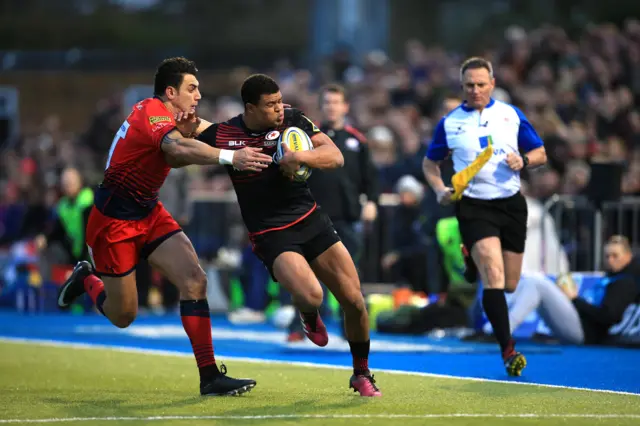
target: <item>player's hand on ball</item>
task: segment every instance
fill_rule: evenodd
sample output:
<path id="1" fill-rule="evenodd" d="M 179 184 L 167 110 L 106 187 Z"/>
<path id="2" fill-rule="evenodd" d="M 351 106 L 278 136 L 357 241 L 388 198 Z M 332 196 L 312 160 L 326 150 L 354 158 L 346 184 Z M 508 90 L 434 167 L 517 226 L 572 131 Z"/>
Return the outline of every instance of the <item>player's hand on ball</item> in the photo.
<path id="1" fill-rule="evenodd" d="M 269 167 L 270 163 L 273 161 L 271 156 L 261 153 L 262 148 L 245 147 L 245 148 L 235 151 L 233 158 L 233 167 L 242 171 L 250 171 L 259 172 Z"/>
<path id="2" fill-rule="evenodd" d="M 176 127 L 184 137 L 193 137 L 200 124 L 201 120 L 197 117 L 195 113 L 179 112 L 173 115 L 176 121 Z"/>
<path id="3" fill-rule="evenodd" d="M 521 170 L 524 166 L 524 162 L 522 158 L 519 154 L 511 152 L 511 153 L 507 154 L 506 161 L 508 165 L 512 170 L 517 171 Z"/>
<path id="4" fill-rule="evenodd" d="M 451 204 L 452 200 L 451 198 L 454 192 L 454 188 L 446 187 L 444 190 L 438 191 L 436 193 L 438 203 L 442 205 L 446 205 Z"/>
<path id="5" fill-rule="evenodd" d="M 289 178 L 293 178 L 295 174 L 300 168 L 301 164 L 294 152 L 290 150 L 288 146 L 284 142 L 282 145 L 284 153 L 282 157 L 279 161 L 280 168 L 283 174 Z"/>

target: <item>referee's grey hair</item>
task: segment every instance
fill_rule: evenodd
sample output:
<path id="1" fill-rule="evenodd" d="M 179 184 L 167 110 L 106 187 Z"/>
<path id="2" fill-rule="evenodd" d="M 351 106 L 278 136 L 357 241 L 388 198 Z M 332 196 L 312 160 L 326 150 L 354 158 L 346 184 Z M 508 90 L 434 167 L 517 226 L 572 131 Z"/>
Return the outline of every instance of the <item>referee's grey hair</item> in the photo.
<path id="1" fill-rule="evenodd" d="M 463 62 L 460 68 L 460 81 L 462 81 L 464 73 L 469 69 L 477 69 L 484 68 L 489 72 L 490 78 L 494 78 L 493 68 L 491 62 L 481 57 L 470 57 Z"/>

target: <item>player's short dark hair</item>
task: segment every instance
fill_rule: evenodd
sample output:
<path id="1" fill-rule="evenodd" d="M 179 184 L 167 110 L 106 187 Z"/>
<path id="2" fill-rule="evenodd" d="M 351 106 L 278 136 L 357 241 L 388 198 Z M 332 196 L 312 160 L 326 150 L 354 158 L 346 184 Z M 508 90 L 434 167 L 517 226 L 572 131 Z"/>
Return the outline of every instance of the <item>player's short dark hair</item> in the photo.
<path id="1" fill-rule="evenodd" d="M 262 95 L 268 95 L 277 93 L 280 89 L 278 85 L 274 79 L 264 74 L 253 74 L 244 81 L 241 88 L 241 96 L 244 106 L 248 103 L 255 105 L 259 103 Z"/>
<path id="2" fill-rule="evenodd" d="M 320 92 L 322 97 L 323 95 L 327 93 L 331 93 L 340 94 L 343 96 L 343 100 L 348 103 L 348 94 L 346 89 L 342 85 L 334 83 L 333 83 L 323 86 Z"/>
<path id="3" fill-rule="evenodd" d="M 461 81 L 465 72 L 470 69 L 481 69 L 483 68 L 487 70 L 491 78 L 493 78 L 493 68 L 491 62 L 481 57 L 471 57 L 464 61 L 460 69 L 460 76 Z"/>
<path id="4" fill-rule="evenodd" d="M 185 74 L 197 75 L 198 70 L 194 62 L 183 57 L 174 57 L 163 60 L 156 70 L 154 81 L 154 95 L 159 96 L 164 95 L 166 88 L 171 87 L 179 88 L 182 83 Z"/>

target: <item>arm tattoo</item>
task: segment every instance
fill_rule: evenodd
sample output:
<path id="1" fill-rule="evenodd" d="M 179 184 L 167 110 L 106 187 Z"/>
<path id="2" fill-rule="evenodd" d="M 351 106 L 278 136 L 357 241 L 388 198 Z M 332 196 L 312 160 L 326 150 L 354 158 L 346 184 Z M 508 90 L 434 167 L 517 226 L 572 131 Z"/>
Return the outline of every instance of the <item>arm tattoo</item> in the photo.
<path id="1" fill-rule="evenodd" d="M 162 144 L 171 144 L 177 142 L 182 136 L 176 131 L 169 131 L 162 139 Z"/>

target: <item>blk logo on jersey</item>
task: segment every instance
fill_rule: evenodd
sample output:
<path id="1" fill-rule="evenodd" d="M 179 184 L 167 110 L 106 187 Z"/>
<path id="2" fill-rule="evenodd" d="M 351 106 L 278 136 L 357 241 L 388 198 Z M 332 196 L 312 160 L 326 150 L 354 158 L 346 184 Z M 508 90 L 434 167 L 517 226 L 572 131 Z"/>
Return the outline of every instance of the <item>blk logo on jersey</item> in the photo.
<path id="1" fill-rule="evenodd" d="M 237 146 L 245 146 L 246 142 L 247 141 L 237 141 L 233 140 L 228 142 L 228 146 L 232 147 Z"/>

